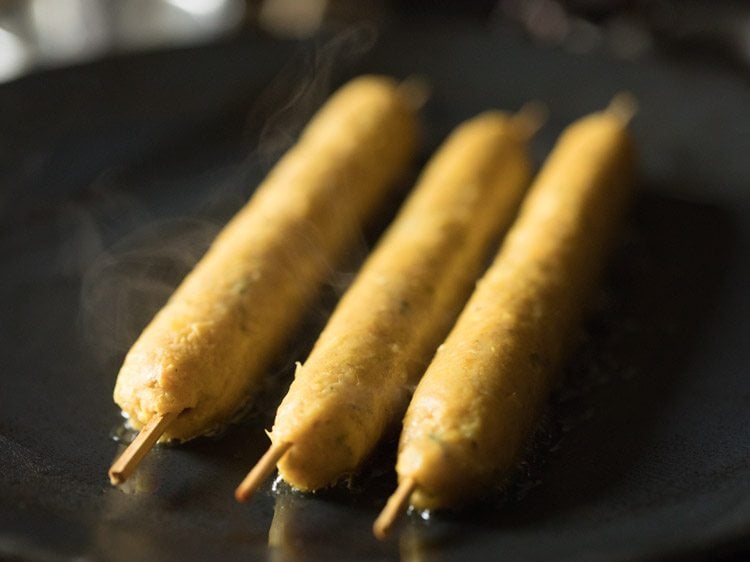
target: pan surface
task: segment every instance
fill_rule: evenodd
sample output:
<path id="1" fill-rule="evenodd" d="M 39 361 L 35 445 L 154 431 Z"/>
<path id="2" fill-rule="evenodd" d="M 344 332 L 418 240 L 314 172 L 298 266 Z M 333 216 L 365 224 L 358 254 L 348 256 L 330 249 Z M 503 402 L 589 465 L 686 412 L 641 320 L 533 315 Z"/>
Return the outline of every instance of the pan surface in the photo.
<path id="1" fill-rule="evenodd" d="M 319 42 L 294 43 L 247 36 L 200 48 L 116 58 L 75 68 L 37 73 L 0 88 L 0 558 L 28 560 L 530 560 L 737 559 L 750 551 L 750 364 L 748 290 L 750 283 L 750 90 L 744 77 L 708 65 L 683 66 L 667 61 L 622 62 L 537 48 L 503 32 L 435 25 L 413 30 L 393 29 L 375 38 L 367 28 Z M 268 444 L 265 435 L 280 393 L 315 336 L 352 269 L 341 268 L 280 361 L 264 404 L 219 438 L 200 439 L 181 447 L 156 447 L 125 487 L 111 488 L 105 471 L 122 446 L 112 439 L 122 422 L 110 396 L 120 361 L 142 327 L 330 91 L 343 80 L 363 72 L 426 76 L 433 90 L 425 109 L 423 161 L 456 123 L 488 108 L 515 109 L 532 98 L 547 103 L 551 118 L 533 145 L 540 161 L 566 123 L 605 106 L 614 93 L 629 89 L 640 99 L 640 112 L 632 124 L 641 157 L 641 191 L 560 385 L 514 485 L 502 495 L 489 489 L 485 503 L 460 513 L 407 516 L 389 541 L 377 543 L 369 528 L 396 483 L 392 468 L 395 437 L 385 444 L 370 467 L 347 486 L 306 497 L 269 482 L 249 505 L 234 502 L 233 489 Z M 362 250 L 374 240 L 381 223 L 363 236 Z"/>

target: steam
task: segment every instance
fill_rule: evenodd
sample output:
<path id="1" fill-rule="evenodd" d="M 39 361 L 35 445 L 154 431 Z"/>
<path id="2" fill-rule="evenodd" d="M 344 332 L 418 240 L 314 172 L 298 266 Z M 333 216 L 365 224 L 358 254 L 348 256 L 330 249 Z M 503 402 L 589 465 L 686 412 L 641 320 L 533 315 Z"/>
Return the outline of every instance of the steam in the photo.
<path id="1" fill-rule="evenodd" d="M 123 190 L 110 185 L 97 188 L 104 203 L 91 211 L 87 205 L 72 205 L 66 213 L 66 221 L 72 225 L 67 241 L 59 255 L 60 266 L 66 270 L 85 271 L 82 282 L 80 324 L 91 352 L 105 370 L 112 372 L 146 325 L 166 302 L 176 287 L 202 256 L 222 226 L 219 220 L 200 218 L 200 214 L 221 215 L 239 208 L 262 175 L 297 139 L 301 130 L 328 97 L 338 77 L 335 72 L 357 60 L 373 46 L 376 36 L 374 26 L 360 25 L 338 34 L 323 44 L 302 52 L 285 66 L 259 97 L 248 115 L 247 132 L 259 131 L 258 146 L 245 160 L 229 170 L 222 171 L 224 181 L 216 181 L 216 177 L 203 177 L 188 181 L 202 192 L 205 185 L 213 186 L 199 202 L 186 186 L 183 193 L 191 198 L 191 217 L 154 220 L 139 201 L 125 196 Z M 327 315 L 333 300 L 343 292 L 353 276 L 350 271 L 341 271 L 327 263 L 329 285 L 319 304 L 305 324 L 321 322 Z M 289 233 L 299 240 L 297 252 L 307 252 L 316 241 L 300 233 Z M 365 255 L 366 245 L 361 235 L 361 242 L 347 258 L 349 264 L 357 263 Z M 299 343 L 286 363 L 290 365 L 299 357 Z M 110 225 L 123 222 L 115 233 Z M 157 186 L 162 190 L 177 186 Z"/>
<path id="2" fill-rule="evenodd" d="M 149 216 L 147 211 L 136 199 L 117 187 L 116 183 L 108 174 L 97 180 L 90 188 L 79 193 L 75 200 L 69 200 L 58 209 L 56 220 L 56 226 L 60 241 L 60 245 L 56 258 L 56 270 L 66 276 L 77 277 L 86 273 L 89 267 L 105 249 L 108 239 L 117 234 L 112 231 L 115 221 L 123 229 L 130 230 L 148 220 Z"/>
<path id="3" fill-rule="evenodd" d="M 375 26 L 366 24 L 360 24 L 340 33 L 311 51 L 307 50 L 301 51 L 296 58 L 289 61 L 259 97 L 248 119 L 249 129 L 261 131 L 258 141 L 257 157 L 265 169 L 269 169 L 284 152 L 293 145 L 301 131 L 317 110 L 329 96 L 334 86 L 335 72 L 357 61 L 374 46 L 377 36 Z"/>
<path id="4" fill-rule="evenodd" d="M 156 312 L 162 307 L 179 283 L 200 258 L 219 229 L 219 225 L 201 219 L 181 218 L 157 222 L 136 231 L 100 254 L 89 267 L 83 279 L 81 317 L 85 336 L 101 365 L 108 365 L 121 358 Z"/>
<path id="5" fill-rule="evenodd" d="M 259 96 L 249 114 L 247 124 L 248 131 L 259 131 L 256 150 L 249 157 L 247 167 L 259 167 L 266 173 L 276 162 L 298 139 L 302 130 L 335 89 L 347 68 L 357 63 L 377 42 L 377 30 L 373 24 L 360 23 L 340 32 L 321 44 L 302 50 L 284 66 L 263 92 Z M 368 249 L 365 235 L 360 231 L 358 239 L 340 265 L 328 264 L 327 285 L 330 294 L 322 295 L 326 303 L 321 306 L 318 316 L 327 316 L 331 303 L 347 289 L 355 275 L 354 268 L 362 261 Z M 313 240 L 301 240 L 299 251 L 306 251 L 317 242 Z M 335 213 L 335 206 L 330 212 Z"/>

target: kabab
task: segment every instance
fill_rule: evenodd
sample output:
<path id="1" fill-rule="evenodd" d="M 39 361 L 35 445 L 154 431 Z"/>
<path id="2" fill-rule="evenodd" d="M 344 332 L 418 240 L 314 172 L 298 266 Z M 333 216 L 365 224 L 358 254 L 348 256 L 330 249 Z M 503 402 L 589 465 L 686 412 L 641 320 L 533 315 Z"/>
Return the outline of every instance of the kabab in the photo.
<path id="1" fill-rule="evenodd" d="M 514 467 L 554 383 L 554 379 L 622 219 L 634 187 L 634 151 L 626 126 L 634 110 L 634 99 L 618 95 L 606 111 L 585 117 L 565 130 L 531 188 L 493 264 L 483 276 L 448 337 L 438 351 L 416 389 L 404 420 L 396 469 L 400 485 L 373 526 L 376 537 L 383 538 L 406 503 L 418 509 L 452 508 L 465 503 L 505 480 Z"/>
<path id="2" fill-rule="evenodd" d="M 184 441 L 208 433 L 229 422 L 256 393 L 273 357 L 277 355 L 330 272 L 350 246 L 368 217 L 372 217 L 396 180 L 405 172 L 417 148 L 417 113 L 405 89 L 386 77 L 368 76 L 352 80 L 330 99 L 307 126 L 297 143 L 282 157 L 252 197 L 213 242 L 212 246 L 132 346 L 118 375 L 113 397 L 136 429 L 144 428 L 142 435 L 109 470 L 113 485 L 124 480 L 156 439 Z"/>

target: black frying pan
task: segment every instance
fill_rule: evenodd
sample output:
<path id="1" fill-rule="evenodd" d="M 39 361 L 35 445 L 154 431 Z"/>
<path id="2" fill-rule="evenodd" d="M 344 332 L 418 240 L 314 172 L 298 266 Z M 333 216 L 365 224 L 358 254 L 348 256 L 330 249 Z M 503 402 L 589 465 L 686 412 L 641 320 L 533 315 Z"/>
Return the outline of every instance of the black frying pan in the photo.
<path id="1" fill-rule="evenodd" d="M 42 72 L 0 87 L 0 471 L 0 559 L 187 560 L 221 559 L 380 560 L 582 560 L 739 558 L 750 549 L 750 386 L 747 379 L 750 224 L 750 92 L 742 78 L 707 67 L 680 67 L 666 61 L 627 63 L 536 48 L 496 32 L 433 26 L 384 33 L 370 50 L 368 32 L 356 31 L 337 42 L 294 44 L 250 36 L 203 48 L 119 58 L 70 69 Z M 530 98 L 547 102 L 552 117 L 534 143 L 540 160 L 567 122 L 604 106 L 616 91 L 630 89 L 639 97 L 642 109 L 632 125 L 642 156 L 642 190 L 564 376 L 513 486 L 472 509 L 430 518 L 407 517 L 389 542 L 377 543 L 369 528 L 396 481 L 392 471 L 394 435 L 352 485 L 306 497 L 270 483 L 249 505 L 239 505 L 231 498 L 234 487 L 268 444 L 264 433 L 295 360 L 302 360 L 349 272 L 342 270 L 276 367 L 276 381 L 261 407 L 219 439 L 200 439 L 179 448 L 157 447 L 123 489 L 110 488 L 105 471 L 121 447 L 110 437 L 120 421 L 110 395 L 120 360 L 140 329 L 334 85 L 360 72 L 426 76 L 434 88 L 425 110 L 424 160 L 455 123 L 489 107 L 515 109 Z"/>

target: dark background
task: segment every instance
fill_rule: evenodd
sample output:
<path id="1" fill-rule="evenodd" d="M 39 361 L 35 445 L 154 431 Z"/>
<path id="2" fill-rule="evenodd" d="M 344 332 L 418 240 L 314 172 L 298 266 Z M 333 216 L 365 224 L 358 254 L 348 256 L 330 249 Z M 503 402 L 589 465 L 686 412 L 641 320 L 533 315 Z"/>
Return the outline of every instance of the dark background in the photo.
<path id="1" fill-rule="evenodd" d="M 201 560 L 207 558 L 293 560 L 463 560 L 740 559 L 750 551 L 750 386 L 747 381 L 748 351 L 750 93 L 741 23 L 748 9 L 736 2 L 626 2 L 484 2 L 458 8 L 455 3 L 357 3 L 330 3 L 322 23 L 302 38 L 266 25 L 251 2 L 238 25 L 202 44 L 137 51 L 111 49 L 87 63 L 37 62 L 0 88 L 0 558 L 14 560 Z M 121 446 L 109 437 L 120 421 L 110 395 L 120 361 L 141 328 L 334 87 L 362 71 L 426 77 L 433 89 L 424 111 L 423 162 L 454 125 L 486 108 L 515 109 L 532 98 L 547 103 L 551 118 L 533 143 L 540 163 L 566 123 L 605 106 L 616 91 L 631 90 L 641 107 L 632 127 L 641 154 L 641 191 L 559 388 L 512 487 L 471 509 L 424 519 L 410 515 L 386 544 L 373 540 L 369 526 L 395 484 L 392 438 L 353 484 L 307 498 L 270 484 L 247 506 L 233 502 L 234 486 L 268 445 L 261 428 L 268 427 L 294 360 L 301 360 L 354 267 L 340 269 L 279 362 L 264 404 L 219 440 L 201 439 L 179 448 L 156 448 L 123 489 L 110 488 L 105 472 Z M 366 235 L 362 256 L 397 205 L 393 206 Z"/>

